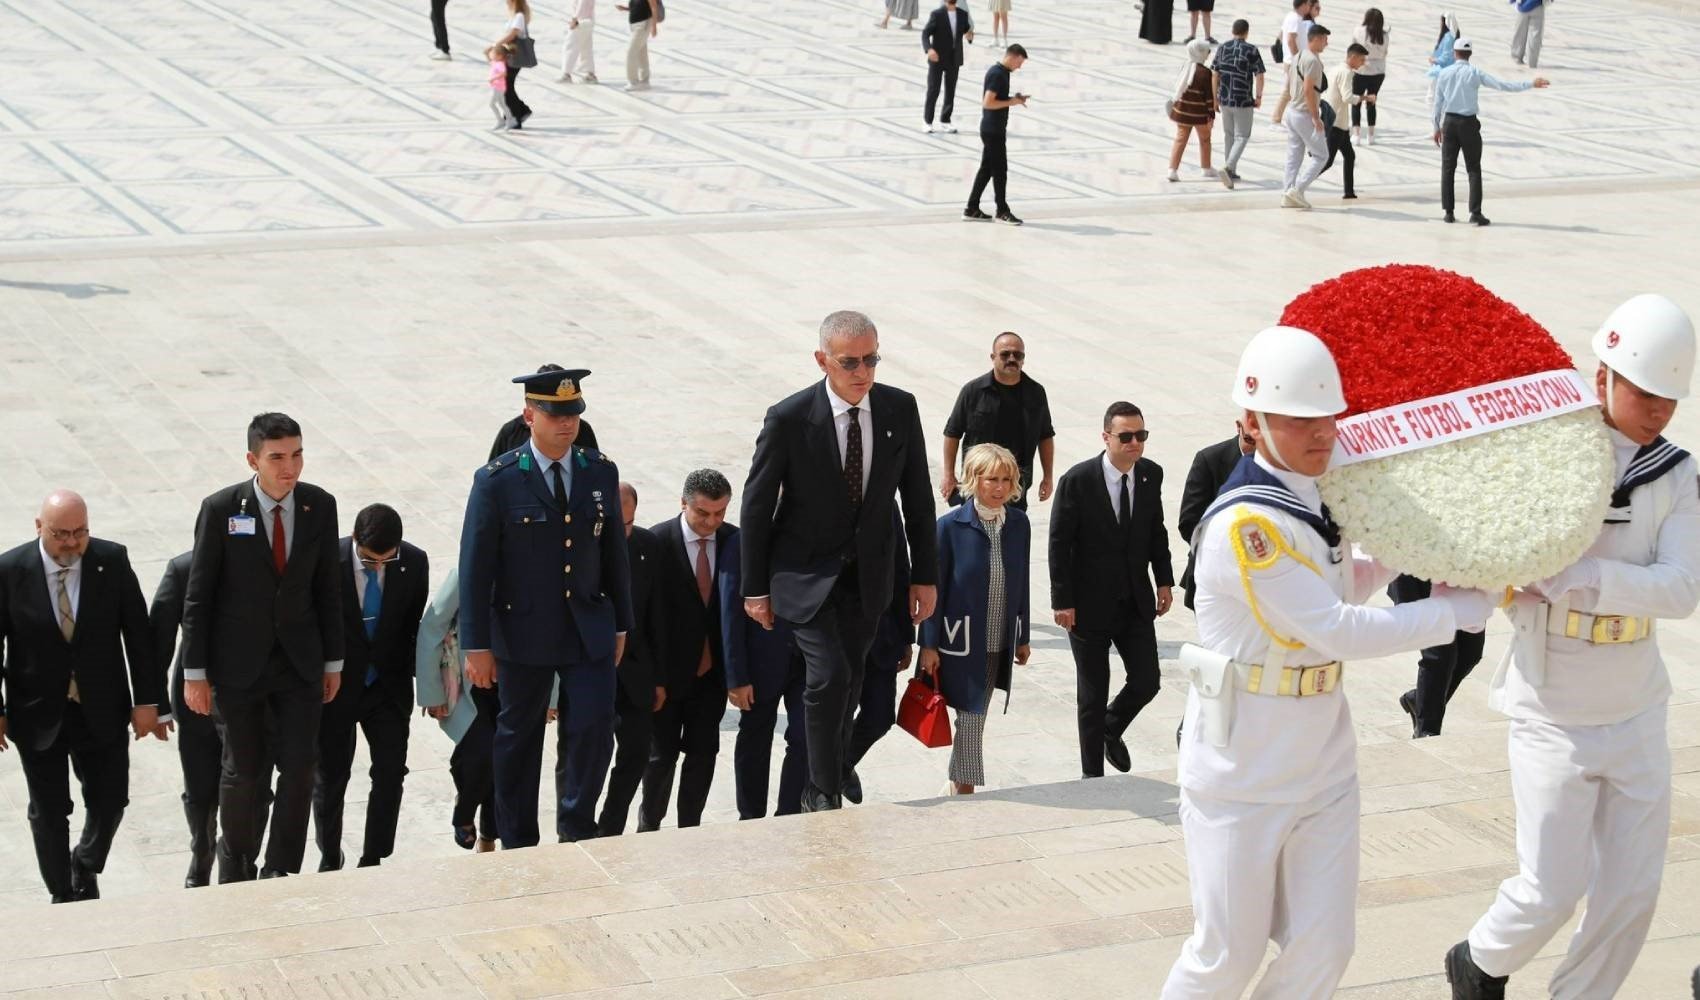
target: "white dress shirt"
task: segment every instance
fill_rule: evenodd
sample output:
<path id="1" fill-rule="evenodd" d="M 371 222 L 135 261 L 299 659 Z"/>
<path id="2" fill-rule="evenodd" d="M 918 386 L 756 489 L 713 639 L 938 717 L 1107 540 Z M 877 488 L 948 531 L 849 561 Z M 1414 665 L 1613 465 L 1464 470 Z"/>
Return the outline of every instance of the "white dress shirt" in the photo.
<path id="1" fill-rule="evenodd" d="M 292 552 L 295 539 L 296 507 L 292 490 L 280 500 L 273 499 L 261 487 L 256 476 L 253 482 L 253 488 L 258 500 L 260 511 L 259 521 L 266 537 L 269 549 L 272 543 L 274 510 L 281 507 L 285 536 L 285 553 L 287 558 Z"/>
<path id="2" fill-rule="evenodd" d="M 1101 456 L 1101 465 L 1112 510 L 1119 522 L 1122 514 L 1119 501 L 1122 473 L 1113 465 L 1107 452 Z M 1136 466 L 1130 468 L 1127 474 L 1129 504 L 1133 502 L 1135 494 L 1135 478 L 1132 474 Z"/>
<path id="3" fill-rule="evenodd" d="M 682 511 L 679 518 L 684 549 L 687 563 L 691 568 L 694 576 L 698 556 L 699 542 L 707 542 L 706 547 L 710 579 L 714 579 L 717 566 L 716 538 L 713 533 L 705 536 L 697 534 L 688 521 L 686 512 Z"/>
<path id="4" fill-rule="evenodd" d="M 50 608 L 54 612 L 55 621 L 59 620 L 59 573 L 66 568 L 53 560 L 46 551 L 44 544 L 38 540 L 38 547 L 47 577 L 46 581 Z M 79 618 L 80 585 L 83 561 L 80 556 L 70 567 L 65 577 L 65 584 L 72 611 L 73 623 Z"/>
<path id="5" fill-rule="evenodd" d="M 845 462 L 851 404 L 839 397 L 827 382 L 826 390 L 831 408 L 840 455 L 839 466 L 841 470 Z M 858 421 L 861 427 L 862 449 L 862 482 L 865 491 L 869 481 L 874 442 L 869 393 L 859 404 Z"/>
<path id="6" fill-rule="evenodd" d="M 367 582 L 366 571 L 367 567 L 360 561 L 357 543 L 350 542 L 353 549 L 353 574 L 355 582 L 354 596 L 356 608 L 364 609 L 365 593 Z M 386 564 L 379 564 L 375 572 L 378 585 L 381 594 L 384 587 Z"/>

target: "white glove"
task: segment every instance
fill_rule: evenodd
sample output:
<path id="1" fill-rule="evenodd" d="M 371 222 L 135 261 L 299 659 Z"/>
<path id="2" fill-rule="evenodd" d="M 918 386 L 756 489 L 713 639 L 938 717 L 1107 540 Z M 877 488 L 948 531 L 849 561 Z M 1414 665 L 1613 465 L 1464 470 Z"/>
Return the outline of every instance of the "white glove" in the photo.
<path id="1" fill-rule="evenodd" d="M 1528 586 L 1524 589 L 1551 603 L 1576 590 L 1597 589 L 1600 583 L 1600 571 L 1597 563 L 1592 557 L 1584 557 L 1556 574 Z"/>
<path id="2" fill-rule="evenodd" d="M 1453 609 L 1457 630 L 1476 633 L 1484 631 L 1486 622 L 1496 605 L 1496 600 L 1483 590 L 1452 587 L 1448 585 L 1438 583 L 1433 586 L 1431 593 L 1432 598 L 1446 601 Z"/>

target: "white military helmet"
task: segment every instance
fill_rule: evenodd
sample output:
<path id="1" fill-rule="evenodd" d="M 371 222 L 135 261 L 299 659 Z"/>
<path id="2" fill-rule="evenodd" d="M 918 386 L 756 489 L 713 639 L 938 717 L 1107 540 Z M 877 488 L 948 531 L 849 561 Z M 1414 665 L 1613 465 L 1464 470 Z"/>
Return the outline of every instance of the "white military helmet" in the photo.
<path id="1" fill-rule="evenodd" d="M 1336 364 L 1327 346 L 1312 333 L 1292 327 L 1276 326 L 1259 331 L 1241 354 L 1232 398 L 1235 405 L 1254 412 L 1304 418 L 1337 415 L 1347 409 Z"/>
<path id="2" fill-rule="evenodd" d="M 1610 373 L 1622 376 L 1648 392 L 1672 400 L 1687 398 L 1696 355 L 1695 331 L 1691 320 L 1675 302 L 1659 294 L 1642 294 L 1629 299 L 1612 312 L 1594 336 L 1591 348 Z"/>

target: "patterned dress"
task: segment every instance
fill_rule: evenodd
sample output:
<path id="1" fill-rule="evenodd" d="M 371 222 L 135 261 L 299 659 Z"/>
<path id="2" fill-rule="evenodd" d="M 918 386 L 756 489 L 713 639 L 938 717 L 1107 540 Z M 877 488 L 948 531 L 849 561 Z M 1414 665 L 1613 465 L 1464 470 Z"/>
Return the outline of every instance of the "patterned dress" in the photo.
<path id="1" fill-rule="evenodd" d="M 949 771 L 950 780 L 959 784 L 981 786 L 986 784 L 983 762 L 983 737 L 990 701 L 996 689 L 996 682 L 1006 636 L 1007 592 L 1002 554 L 1001 536 L 1004 526 L 1003 510 L 994 518 L 979 517 L 976 522 L 988 537 L 990 548 L 986 633 L 987 661 L 986 700 L 976 711 L 958 707 Z"/>

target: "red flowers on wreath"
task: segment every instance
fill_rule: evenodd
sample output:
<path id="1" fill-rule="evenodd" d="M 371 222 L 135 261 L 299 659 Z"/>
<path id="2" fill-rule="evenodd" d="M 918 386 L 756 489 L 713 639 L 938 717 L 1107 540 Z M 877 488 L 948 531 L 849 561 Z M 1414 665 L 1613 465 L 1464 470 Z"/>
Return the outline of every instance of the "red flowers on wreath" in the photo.
<path id="1" fill-rule="evenodd" d="M 1571 358 L 1540 324 L 1469 277 L 1429 266 L 1396 264 L 1352 271 L 1309 288 L 1288 304 L 1279 322 L 1310 331 L 1325 342 L 1338 361 L 1349 415 L 1534 373 L 1575 367 Z"/>

